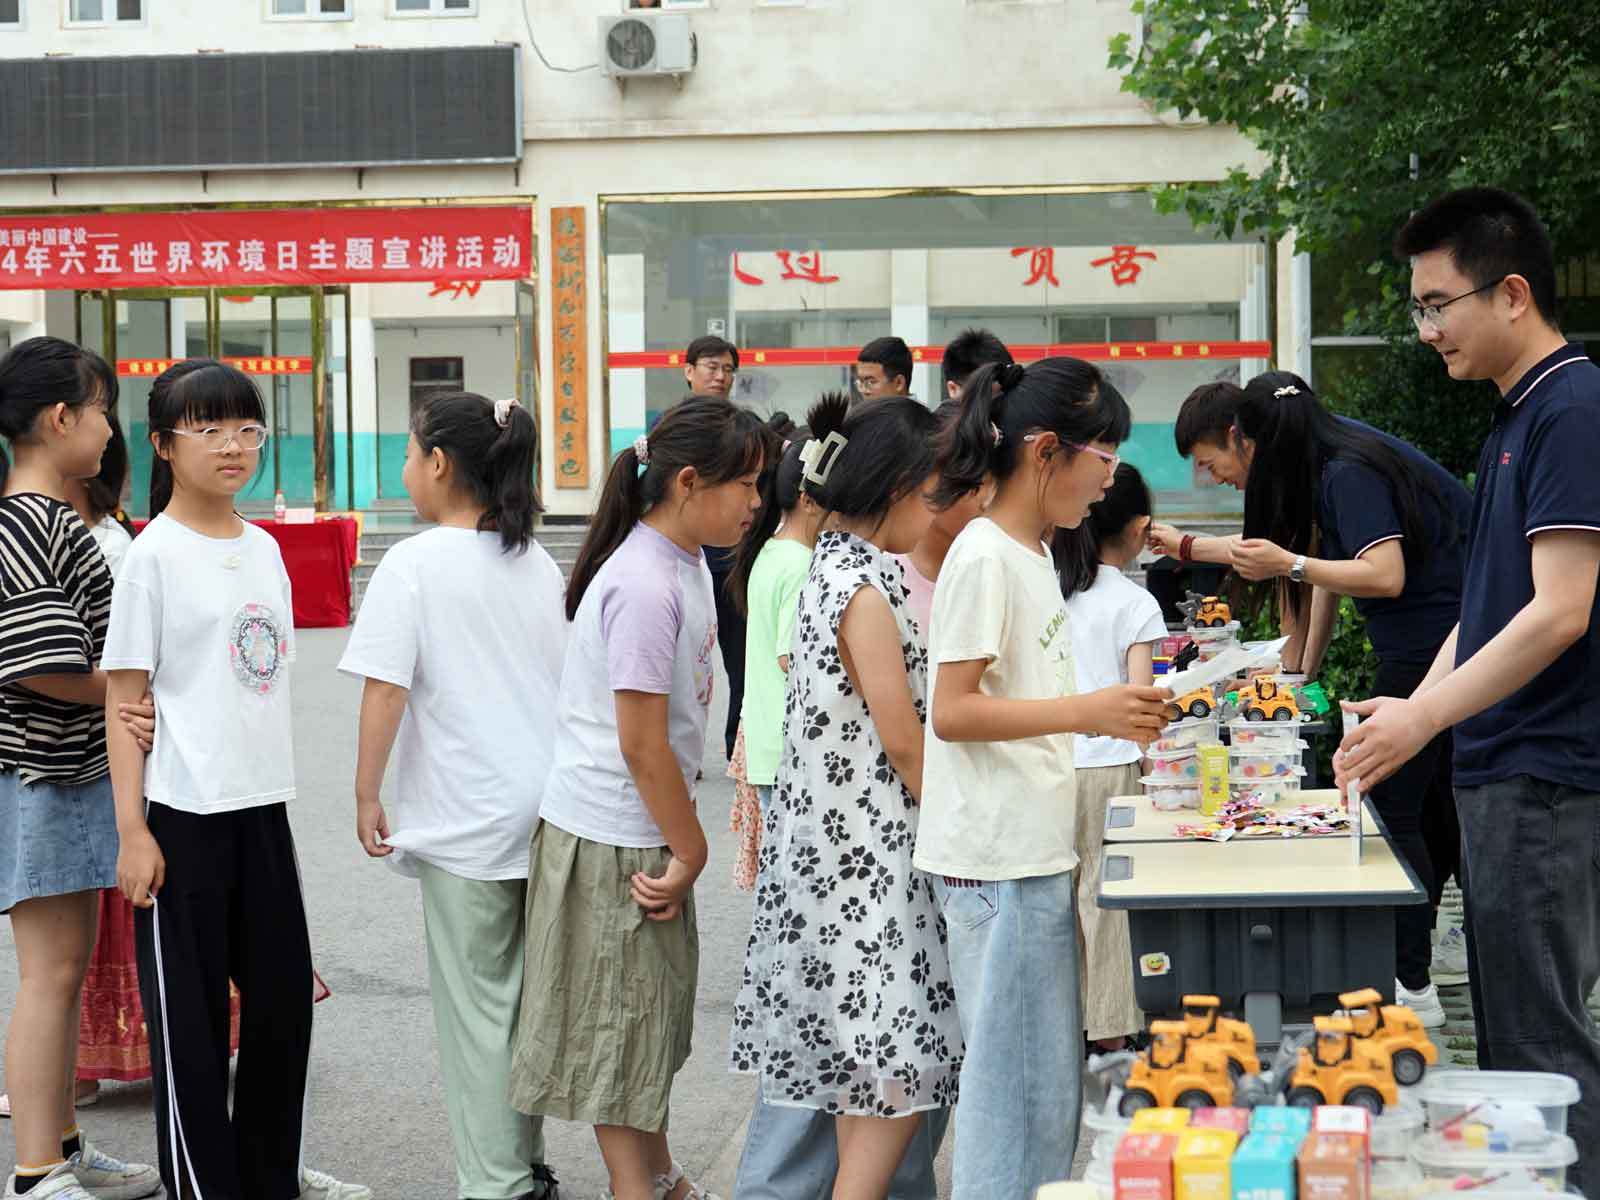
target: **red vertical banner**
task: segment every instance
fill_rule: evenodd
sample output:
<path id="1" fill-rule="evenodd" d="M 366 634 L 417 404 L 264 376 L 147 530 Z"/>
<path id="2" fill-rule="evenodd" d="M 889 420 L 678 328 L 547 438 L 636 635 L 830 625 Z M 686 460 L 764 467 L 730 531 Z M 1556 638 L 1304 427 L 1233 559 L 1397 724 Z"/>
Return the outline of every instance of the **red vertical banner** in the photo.
<path id="1" fill-rule="evenodd" d="M 555 483 L 559 489 L 586 489 L 589 485 L 586 210 L 580 206 L 552 208 L 551 261 L 550 265 L 555 397 Z"/>

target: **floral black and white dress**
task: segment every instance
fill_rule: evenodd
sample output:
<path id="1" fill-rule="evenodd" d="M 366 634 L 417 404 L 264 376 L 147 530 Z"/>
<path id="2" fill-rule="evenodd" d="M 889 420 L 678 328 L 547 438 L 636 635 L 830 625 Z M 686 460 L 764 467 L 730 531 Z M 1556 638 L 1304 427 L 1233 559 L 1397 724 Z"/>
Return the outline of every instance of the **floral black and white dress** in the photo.
<path id="1" fill-rule="evenodd" d="M 836 636 L 846 606 L 863 586 L 882 592 L 894 612 L 916 710 L 926 720 L 927 655 L 906 606 L 902 569 L 887 553 L 852 535 L 827 531 L 820 536 L 799 601 L 795 653 L 787 688 L 783 755 L 765 818 L 753 921 L 730 1043 L 733 1071 L 760 1074 L 766 1102 L 848 1115 L 897 1116 L 955 1104 L 963 1046 L 948 965 L 944 922 L 928 877 L 911 866 L 919 810 L 889 761 L 862 697 L 845 673 Z"/>

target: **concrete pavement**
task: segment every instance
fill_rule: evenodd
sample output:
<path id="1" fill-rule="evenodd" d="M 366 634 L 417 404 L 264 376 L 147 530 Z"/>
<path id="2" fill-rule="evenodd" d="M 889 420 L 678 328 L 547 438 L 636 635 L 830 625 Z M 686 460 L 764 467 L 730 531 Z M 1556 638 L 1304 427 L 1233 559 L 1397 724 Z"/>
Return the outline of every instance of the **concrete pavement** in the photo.
<path id="1" fill-rule="evenodd" d="M 361 683 L 338 675 L 335 668 L 348 636 L 344 630 L 301 630 L 293 683 L 298 797 L 290 810 L 301 857 L 315 962 L 334 995 L 317 1007 L 306 1162 L 342 1178 L 367 1183 L 380 1200 L 453 1200 L 456 1193 L 448 1127 L 444 1116 L 417 885 L 364 856 L 354 836 L 352 787 Z M 711 738 L 699 804 L 711 847 L 711 863 L 697 887 L 702 952 L 694 1054 L 676 1081 L 671 1139 L 675 1156 L 691 1175 L 728 1197 L 754 1089 L 753 1081 L 726 1071 L 726 1038 L 748 930 L 750 899 L 730 884 L 734 841 L 726 825 L 732 796 L 718 733 Z M 154 1163 L 156 1150 L 149 1084 L 125 1085 L 105 1084 L 102 1103 L 79 1114 L 91 1138 L 118 1155 Z M 595 1197 L 607 1181 L 589 1128 L 551 1121 L 547 1128 L 548 1155 L 568 1197 Z M 9 1016 L 17 975 L 9 922 L 0 922 L 0 1008 Z M 0 1121 L 0 1170 L 13 1161 L 9 1122 Z M 714 711 L 710 729 L 720 732 L 723 718 Z"/>

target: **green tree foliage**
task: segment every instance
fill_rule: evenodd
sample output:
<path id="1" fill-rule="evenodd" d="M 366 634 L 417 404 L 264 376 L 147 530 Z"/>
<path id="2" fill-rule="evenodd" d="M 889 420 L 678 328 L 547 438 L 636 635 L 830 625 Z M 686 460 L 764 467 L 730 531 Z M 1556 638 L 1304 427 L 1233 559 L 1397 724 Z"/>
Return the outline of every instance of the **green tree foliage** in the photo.
<path id="1" fill-rule="evenodd" d="M 1137 47 L 1127 34 L 1112 40 L 1109 65 L 1126 72 L 1123 87 L 1160 113 L 1234 126 L 1257 149 L 1257 162 L 1234 166 L 1220 182 L 1170 185 L 1155 195 L 1162 211 L 1185 211 L 1198 227 L 1279 238 L 1293 230 L 1297 248 L 1314 255 L 1322 331 L 1385 336 L 1388 348 L 1318 355 L 1318 390 L 1332 407 L 1409 440 L 1465 480 L 1472 473 L 1488 421 L 1493 385 L 1452 383 L 1432 350 L 1419 346 L 1407 316 L 1408 270 L 1389 250 L 1394 234 L 1407 215 L 1441 193 L 1463 185 L 1496 185 L 1520 192 L 1538 208 L 1563 259 L 1591 259 L 1600 251 L 1600 4 L 1560 0 L 1135 0 L 1145 31 Z M 1373 663 L 1363 624 L 1346 599 L 1322 674 L 1331 694 L 1351 698 L 1369 693 Z M 1600 299 L 1568 305 L 1567 327 L 1600 328 Z"/>

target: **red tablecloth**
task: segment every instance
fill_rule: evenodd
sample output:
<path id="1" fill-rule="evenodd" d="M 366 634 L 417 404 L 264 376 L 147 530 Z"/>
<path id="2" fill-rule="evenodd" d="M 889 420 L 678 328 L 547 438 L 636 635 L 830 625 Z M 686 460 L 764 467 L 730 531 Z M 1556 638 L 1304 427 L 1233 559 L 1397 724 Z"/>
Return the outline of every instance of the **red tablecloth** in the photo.
<path id="1" fill-rule="evenodd" d="M 270 534 L 277 541 L 292 585 L 294 614 L 295 627 L 342 627 L 349 624 L 351 612 L 351 573 L 357 558 L 358 532 L 356 519 L 349 517 L 323 517 L 311 524 L 282 524 L 269 520 L 251 522 Z M 145 522 L 135 522 L 136 528 L 142 528 Z"/>

